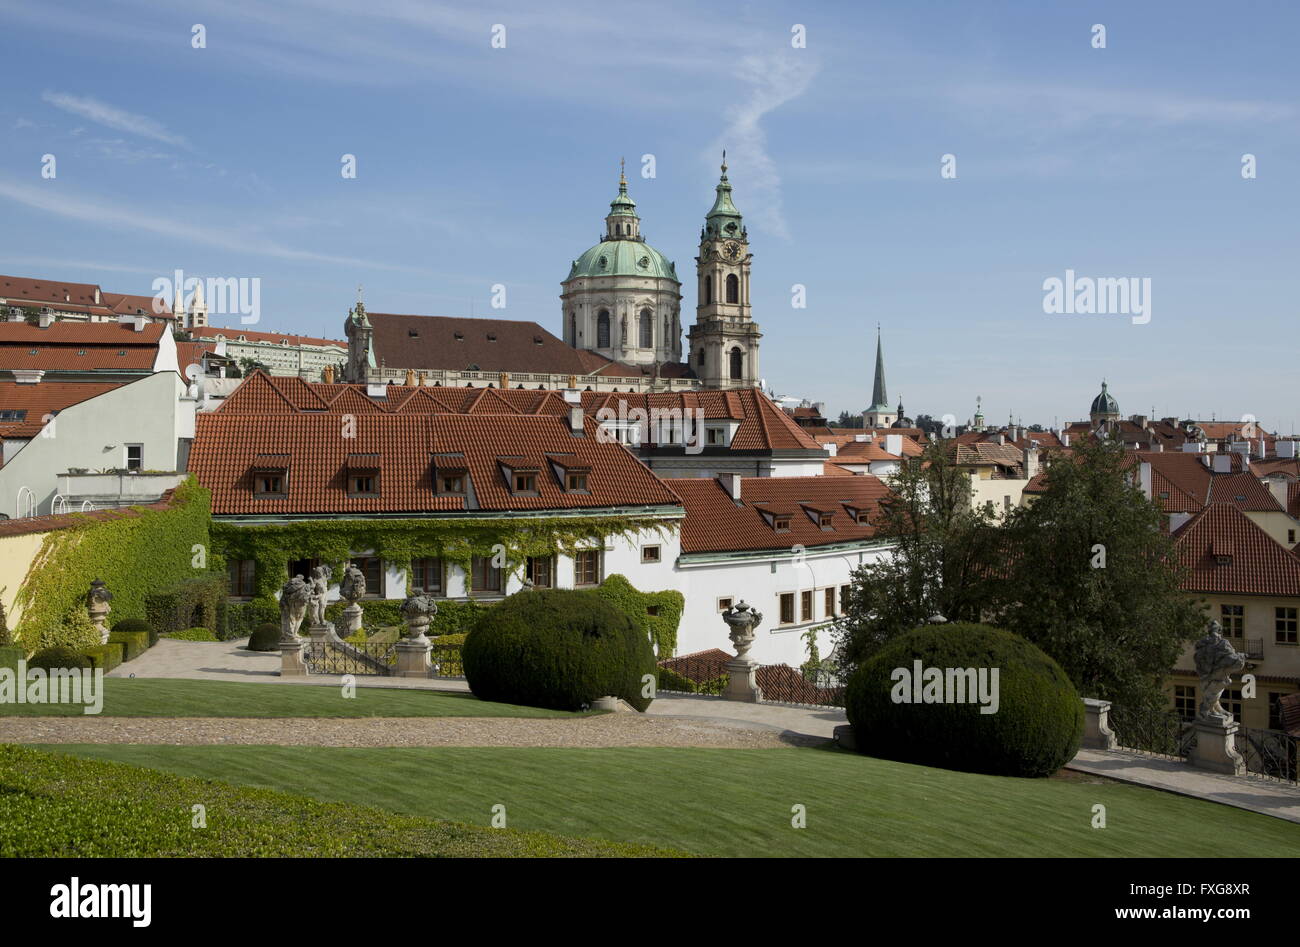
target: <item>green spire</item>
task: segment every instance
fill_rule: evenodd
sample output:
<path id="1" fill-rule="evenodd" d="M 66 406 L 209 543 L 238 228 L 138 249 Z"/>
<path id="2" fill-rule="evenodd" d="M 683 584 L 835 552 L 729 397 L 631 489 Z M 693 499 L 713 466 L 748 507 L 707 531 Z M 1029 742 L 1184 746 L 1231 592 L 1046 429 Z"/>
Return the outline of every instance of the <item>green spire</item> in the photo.
<path id="1" fill-rule="evenodd" d="M 887 393 L 883 357 L 883 353 L 879 325 L 878 333 L 875 371 L 871 411 L 886 412 L 890 410 Z"/>
<path id="2" fill-rule="evenodd" d="M 716 196 L 714 204 L 706 216 L 707 232 L 729 235 L 740 235 L 743 231 L 742 216 L 732 202 L 731 194 L 732 188 L 728 181 L 725 149 L 722 160 L 720 181 L 716 186 Z"/>
<path id="3" fill-rule="evenodd" d="M 611 203 L 610 216 L 626 216 L 637 217 L 635 209 L 635 203 L 628 194 L 627 183 L 625 176 L 623 159 L 620 159 L 620 170 L 619 193 Z"/>

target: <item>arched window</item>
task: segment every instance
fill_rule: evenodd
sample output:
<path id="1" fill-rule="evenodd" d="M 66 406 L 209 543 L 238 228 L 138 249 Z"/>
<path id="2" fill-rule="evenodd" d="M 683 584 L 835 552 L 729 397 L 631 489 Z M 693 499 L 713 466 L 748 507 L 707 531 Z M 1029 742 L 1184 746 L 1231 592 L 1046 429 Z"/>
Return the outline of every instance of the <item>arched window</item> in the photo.
<path id="1" fill-rule="evenodd" d="M 610 347 L 610 316 L 607 310 L 603 309 L 599 311 L 597 321 L 597 348 L 606 348 Z"/>
<path id="2" fill-rule="evenodd" d="M 644 309 L 640 311 L 639 320 L 639 344 L 641 348 L 649 348 L 653 347 L 653 332 L 652 315 L 650 309 Z"/>
<path id="3" fill-rule="evenodd" d="M 706 305 L 712 303 L 713 299 L 712 284 L 712 276 L 706 276 L 705 281 L 705 299 L 704 301 Z"/>
<path id="4" fill-rule="evenodd" d="M 728 274 L 726 281 L 726 299 L 727 303 L 739 303 L 739 284 L 738 277 L 734 274 Z"/>
<path id="5" fill-rule="evenodd" d="M 729 358 L 730 366 L 730 378 L 733 380 L 740 380 L 743 376 L 743 353 L 739 347 L 736 347 L 731 350 Z"/>
<path id="6" fill-rule="evenodd" d="M 703 349 L 698 351 L 697 363 L 700 368 L 703 368 L 705 361 L 705 353 Z"/>
<path id="7" fill-rule="evenodd" d="M 568 340 L 570 344 L 575 346 L 577 345 L 576 314 L 571 311 L 569 321 L 569 338 Z"/>

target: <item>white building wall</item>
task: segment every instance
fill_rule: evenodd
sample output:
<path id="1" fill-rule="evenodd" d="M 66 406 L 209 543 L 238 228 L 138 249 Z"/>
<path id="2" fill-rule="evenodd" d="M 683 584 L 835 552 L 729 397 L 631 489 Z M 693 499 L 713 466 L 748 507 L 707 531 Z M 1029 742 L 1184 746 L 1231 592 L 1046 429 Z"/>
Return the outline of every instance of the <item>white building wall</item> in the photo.
<path id="1" fill-rule="evenodd" d="M 179 437 L 193 437 L 195 401 L 186 397 L 186 386 L 180 376 L 171 371 L 154 374 L 62 410 L 40 433 L 31 439 L 0 467 L 0 512 L 15 517 L 17 495 L 24 485 L 35 493 L 38 514 L 48 514 L 59 483 L 59 476 L 73 466 L 94 470 L 126 467 L 126 444 L 143 444 L 142 459 L 144 469 L 176 470 Z"/>

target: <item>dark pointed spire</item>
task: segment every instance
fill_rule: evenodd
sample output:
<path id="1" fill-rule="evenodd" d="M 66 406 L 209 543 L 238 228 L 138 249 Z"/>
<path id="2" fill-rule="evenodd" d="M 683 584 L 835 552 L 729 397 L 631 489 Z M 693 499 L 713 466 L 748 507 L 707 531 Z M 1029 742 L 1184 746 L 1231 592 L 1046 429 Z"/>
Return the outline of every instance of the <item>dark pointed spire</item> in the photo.
<path id="1" fill-rule="evenodd" d="M 879 324 L 878 327 L 877 347 L 871 411 L 889 412 L 890 408 L 888 400 L 884 366 L 882 344 Z"/>

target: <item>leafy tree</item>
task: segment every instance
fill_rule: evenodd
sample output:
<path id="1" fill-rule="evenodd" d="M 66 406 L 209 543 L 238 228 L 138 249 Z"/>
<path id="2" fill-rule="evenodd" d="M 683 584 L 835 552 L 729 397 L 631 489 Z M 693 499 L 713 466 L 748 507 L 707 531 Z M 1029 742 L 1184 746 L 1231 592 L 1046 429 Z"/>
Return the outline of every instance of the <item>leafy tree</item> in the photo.
<path id="1" fill-rule="evenodd" d="M 843 606 L 845 614 L 833 630 L 841 666 L 851 670 L 893 639 L 939 615 L 948 620 L 978 621 L 998 588 L 994 576 L 1000 556 L 999 530 L 990 511 L 983 507 L 973 509 L 969 474 L 955 463 L 951 442 L 934 441 L 890 480 L 892 495 L 882 504 L 874 522 L 879 537 L 896 543 L 894 555 L 854 568 Z"/>
<path id="2" fill-rule="evenodd" d="M 847 411 L 841 411 L 837 421 L 831 426 L 842 428 L 862 428 L 864 423 L 861 414 L 852 414 Z"/>
<path id="3" fill-rule="evenodd" d="M 1187 642 L 1198 635 L 1205 620 L 1200 605 L 1179 588 L 1183 572 L 1168 535 L 1161 529 L 1161 512 L 1134 483 L 1130 463 L 1120 445 L 1110 441 L 1080 438 L 1070 459 L 1059 459 L 1047 469 L 1044 491 L 1033 504 L 1012 510 L 1005 524 L 1008 551 L 998 624 L 1029 639 L 1058 661 L 1084 696 L 1108 699 L 1128 708 L 1162 705 L 1161 684 Z"/>
<path id="4" fill-rule="evenodd" d="M 914 423 L 914 427 L 918 428 L 928 434 L 942 437 L 944 425 L 942 420 L 934 418 L 927 414 L 921 414 L 916 416 Z"/>

